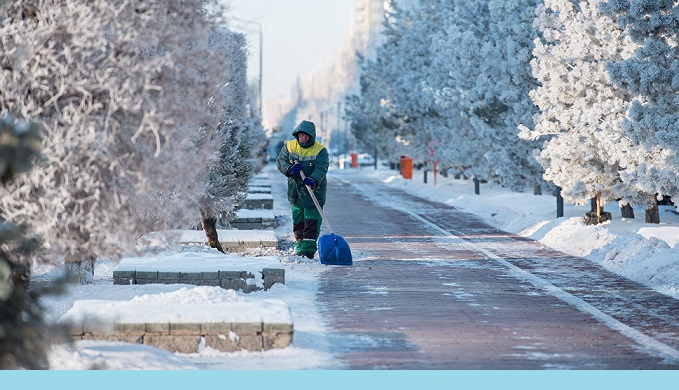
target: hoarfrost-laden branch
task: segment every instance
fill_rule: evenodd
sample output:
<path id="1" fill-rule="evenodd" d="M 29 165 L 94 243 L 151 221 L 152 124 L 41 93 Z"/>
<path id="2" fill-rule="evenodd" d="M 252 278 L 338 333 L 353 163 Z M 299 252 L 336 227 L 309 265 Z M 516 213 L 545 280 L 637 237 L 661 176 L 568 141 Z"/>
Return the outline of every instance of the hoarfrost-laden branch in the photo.
<path id="1" fill-rule="evenodd" d="M 45 241 L 44 259 L 53 258 L 76 262 L 106 254 L 113 256 L 133 246 L 136 237 L 150 229 L 184 227 L 195 221 L 199 199 L 205 187 L 206 156 L 216 155 L 222 143 L 207 146 L 198 154 L 193 141 L 204 124 L 216 127 L 230 98 L 219 86 L 229 76 L 224 66 L 230 53 L 211 50 L 207 43 L 216 26 L 216 14 L 207 13 L 205 1 L 66 0 L 29 0 L 8 2 L 0 7 L 0 17 L 3 21 L 0 37 L 0 113 L 14 112 L 20 118 L 29 118 L 42 122 L 46 129 L 43 145 L 44 155 L 33 171 L 0 192 L 0 206 L 3 216 L 18 223 L 29 223 Z M 204 104 L 213 98 L 215 105 Z"/>

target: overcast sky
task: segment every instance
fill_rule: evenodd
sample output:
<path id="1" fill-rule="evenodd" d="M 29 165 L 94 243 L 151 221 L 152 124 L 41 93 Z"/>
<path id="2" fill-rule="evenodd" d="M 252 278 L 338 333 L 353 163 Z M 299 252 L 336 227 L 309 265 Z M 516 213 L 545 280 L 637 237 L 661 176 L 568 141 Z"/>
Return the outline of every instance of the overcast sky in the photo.
<path id="1" fill-rule="evenodd" d="M 263 96 L 264 100 L 275 99 L 288 99 L 296 78 L 302 78 L 313 71 L 327 64 L 335 51 L 339 50 L 349 37 L 351 25 L 353 0 L 221 0 L 230 6 L 230 15 L 261 24 L 263 43 Z M 234 21 L 230 27 L 234 30 L 248 33 L 251 55 L 248 69 L 249 79 L 257 80 L 259 71 L 259 39 L 258 28 L 256 24 Z"/>

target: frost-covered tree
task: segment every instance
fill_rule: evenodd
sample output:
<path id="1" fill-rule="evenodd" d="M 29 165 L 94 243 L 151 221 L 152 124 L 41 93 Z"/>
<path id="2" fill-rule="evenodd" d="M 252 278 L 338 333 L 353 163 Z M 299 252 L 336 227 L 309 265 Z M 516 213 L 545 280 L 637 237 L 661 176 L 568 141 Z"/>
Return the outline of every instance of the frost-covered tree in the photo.
<path id="1" fill-rule="evenodd" d="M 606 67 L 614 83 L 635 97 L 630 107 L 628 117 L 624 123 L 625 136 L 629 138 L 637 152 L 628 162 L 621 173 L 621 179 L 638 193 L 635 200 L 646 207 L 646 222 L 659 223 L 656 197 L 665 195 L 676 196 L 679 192 L 679 106 L 679 49 L 678 44 L 679 22 L 679 5 L 676 1 L 662 0 L 616 0 L 601 3 L 601 10 L 613 18 L 638 46 L 633 56 L 626 58 L 611 58 Z"/>
<path id="2" fill-rule="evenodd" d="M 482 92 L 482 98 L 474 109 L 476 115 L 472 117 L 475 122 L 482 119 L 475 128 L 485 130 L 480 136 L 494 139 L 495 150 L 485 155 L 493 176 L 499 177 L 502 184 L 516 190 L 522 190 L 533 185 L 536 194 L 540 193 L 543 169 L 534 158 L 543 141 L 526 142 L 517 137 L 518 127 L 521 123 L 529 123 L 537 110 L 530 97 L 528 92 L 538 84 L 531 72 L 530 62 L 532 58 L 533 40 L 538 34 L 533 25 L 536 6 L 542 1 L 534 0 L 524 1 L 490 0 L 489 5 L 489 13 L 491 20 L 497 21 L 490 24 L 490 40 L 491 50 L 488 54 L 487 63 L 479 75 L 476 90 Z"/>
<path id="3" fill-rule="evenodd" d="M 415 162 L 425 163 L 430 159 L 428 146 L 444 122 L 433 95 L 427 92 L 427 80 L 432 64 L 431 38 L 441 25 L 436 1 L 426 1 L 419 6 L 405 11 L 399 8 L 397 3 L 392 3 L 392 8 L 385 19 L 383 43 L 377 48 L 374 60 L 362 60 L 360 76 L 360 96 L 351 97 L 347 102 L 347 113 L 352 125 L 355 138 L 364 144 L 378 144 L 383 154 L 393 160 L 404 154 L 411 156 Z"/>
<path id="4" fill-rule="evenodd" d="M 379 79 L 371 79 L 372 73 L 367 71 L 368 64 L 364 56 L 359 56 L 359 67 L 365 69 L 365 72 L 360 76 L 359 87 L 360 94 L 356 94 L 346 97 L 344 109 L 345 115 L 349 120 L 349 124 L 351 131 L 359 146 L 362 150 L 374 150 L 384 146 L 385 141 L 378 136 L 380 132 L 376 130 L 380 125 L 382 117 L 379 104 L 373 104 L 381 98 L 382 88 L 378 87 Z"/>
<path id="5" fill-rule="evenodd" d="M 28 288 L 28 264 L 22 262 L 15 254 L 30 256 L 36 248 L 37 243 L 23 235 L 23 228 L 13 225 L 0 217 L 0 369 L 48 369 L 47 355 L 49 336 L 49 327 L 44 320 L 43 315 L 44 310 L 38 300 L 45 293 L 39 288 Z M 0 187 L 10 183 L 16 176 L 30 169 L 32 163 L 39 154 L 41 131 L 40 126 L 34 123 L 18 123 L 10 116 L 0 117 Z"/>
<path id="6" fill-rule="evenodd" d="M 392 73 L 384 70 L 385 64 L 383 58 L 379 54 L 375 60 L 368 59 L 362 55 L 358 55 L 359 77 L 359 89 L 357 94 L 350 95 L 346 98 L 344 111 L 353 137 L 361 149 L 373 150 L 377 147 L 378 153 L 393 161 L 403 154 L 403 147 L 396 140 L 396 131 L 398 127 L 393 103 L 390 99 L 393 95 L 394 78 Z"/>
<path id="7" fill-rule="evenodd" d="M 385 42 L 378 50 L 379 59 L 388 60 L 394 76 L 392 103 L 400 124 L 399 137 L 408 147 L 407 152 L 415 162 L 425 163 L 431 159 L 429 147 L 432 143 L 439 143 L 438 135 L 445 122 L 440 107 L 435 101 L 435 97 L 428 93 L 427 86 L 434 78 L 432 64 L 432 38 L 436 32 L 440 30 L 443 23 L 442 17 L 445 13 L 441 7 L 443 2 L 436 0 L 421 1 L 419 6 L 406 10 L 399 9 L 396 3 L 388 19 L 391 23 L 390 30 L 396 30 L 387 35 Z"/>
<path id="8" fill-rule="evenodd" d="M 113 256 L 130 247 L 137 236 L 151 229 L 186 227 L 195 221 L 199 199 L 204 193 L 208 162 L 216 158 L 222 142 L 215 143 L 197 153 L 195 142 L 204 136 L 198 130 L 214 132 L 224 112 L 225 63 L 229 53 L 209 48 L 208 39 L 216 24 L 217 6 L 200 0 L 138 1 L 30 0 L 8 2 L 0 8 L 2 22 L 0 36 L 0 112 L 14 112 L 20 118 L 33 118 L 44 125 L 46 132 L 43 142 L 44 156 L 35 169 L 1 191 L 0 210 L 6 219 L 18 223 L 26 223 L 43 238 L 45 246 L 40 259 L 92 264 L 92 259 L 103 254 Z"/>
<path id="9" fill-rule="evenodd" d="M 406 147 L 397 141 L 398 124 L 394 113 L 394 107 L 387 97 L 392 95 L 391 90 L 392 82 L 380 72 L 381 62 L 373 61 L 360 57 L 359 61 L 361 72 L 359 84 L 360 94 L 347 97 L 345 107 L 345 114 L 349 122 L 350 129 L 360 148 L 364 150 L 373 150 L 377 149 L 379 154 L 392 161 L 397 161 L 400 155 L 406 153 Z"/>
<path id="10" fill-rule="evenodd" d="M 134 173 L 143 154 L 134 157 L 134 152 L 144 144 L 150 148 L 155 146 L 153 133 L 159 131 L 153 95 L 157 90 L 154 78 L 162 64 L 160 56 L 147 62 L 141 60 L 145 53 L 133 43 L 143 24 L 143 12 L 137 16 L 131 6 L 119 8 L 103 1 L 88 5 L 84 2 L 26 1 L 8 3 L 3 8 L 0 59 L 2 66 L 0 105 L 3 112 L 14 112 L 21 118 L 33 117 L 43 123 L 46 131 L 43 143 L 44 159 L 31 173 L 3 191 L 1 208 L 5 219 L 29 224 L 44 238 L 46 248 L 56 255 L 63 254 L 67 262 L 83 261 L 101 252 L 107 244 L 112 245 L 119 229 L 110 229 L 112 225 L 129 226 L 132 218 L 129 209 L 121 207 L 130 195 L 121 189 L 135 186 Z M 88 19 L 88 28 L 81 23 Z M 129 157 L 120 156 L 124 150 Z"/>
<path id="11" fill-rule="evenodd" d="M 440 85 L 432 84 L 431 90 L 437 97 L 437 102 L 449 110 L 448 119 L 458 124 L 450 130 L 458 134 L 448 137 L 451 141 L 440 155 L 452 165 L 471 165 L 474 173 L 478 178 L 495 180 L 518 191 L 541 183 L 541 168 L 533 157 L 533 152 L 540 144 L 536 142 L 526 143 L 517 137 L 519 123 L 531 120 L 531 115 L 537 111 L 527 92 L 536 85 L 530 71 L 532 40 L 537 34 L 532 27 L 533 15 L 537 1 L 520 2 L 501 0 L 491 0 L 478 2 L 453 1 L 444 3 L 439 9 L 446 7 L 448 15 L 443 30 L 434 38 L 435 68 L 449 77 Z"/>
<path id="12" fill-rule="evenodd" d="M 247 93 L 245 40 L 242 35 L 220 30 L 210 40 L 211 51 L 222 51 L 231 54 L 223 66 L 224 75 L 220 80 L 223 84 L 225 100 L 222 115 L 215 132 L 206 127 L 200 144 L 202 148 L 210 149 L 210 145 L 220 145 L 218 154 L 214 160 L 208 162 L 205 193 L 200 199 L 200 211 L 203 229 L 205 232 L 210 246 L 224 252 L 219 241 L 216 226 L 219 218 L 227 219 L 234 215 L 236 207 L 242 203 L 246 196 L 248 183 L 254 172 L 255 166 L 251 154 L 251 150 L 256 142 L 252 134 L 248 133 L 246 126 Z"/>
<path id="13" fill-rule="evenodd" d="M 487 1 L 475 2 L 467 2 L 456 0 L 447 3 L 440 7 L 446 14 L 442 28 L 433 38 L 432 50 L 435 54 L 433 64 L 437 72 L 446 76 L 441 84 L 430 84 L 431 92 L 437 97 L 437 103 L 447 109 L 447 116 L 454 125 L 448 129 L 447 135 L 441 135 L 441 149 L 439 155 L 444 165 L 451 167 L 469 166 L 475 175 L 482 179 L 491 179 L 485 174 L 483 154 L 492 149 L 490 141 L 478 136 L 472 122 L 472 113 L 475 98 L 472 94 L 484 61 L 482 44 L 490 25 Z"/>
<path id="14" fill-rule="evenodd" d="M 535 116 L 535 127 L 530 131 L 528 122 L 523 125 L 521 136 L 528 139 L 544 138 L 548 140 L 538 158 L 545 170 L 544 178 L 562 188 L 563 198 L 575 204 L 586 204 L 593 198 L 597 199 L 599 221 L 603 203 L 623 198 L 629 201 L 628 192 L 620 178 L 621 167 L 633 151 L 630 144 L 622 133 L 622 122 L 629 107 L 630 96 L 612 84 L 605 68 L 606 61 L 630 57 L 635 47 L 618 26 L 598 10 L 599 0 L 588 0 L 575 4 L 568 0 L 546 0 L 538 9 L 535 23 L 541 34 L 541 38 L 535 40 L 534 58 L 531 63 L 534 76 L 541 84 L 529 94 L 541 112 Z"/>

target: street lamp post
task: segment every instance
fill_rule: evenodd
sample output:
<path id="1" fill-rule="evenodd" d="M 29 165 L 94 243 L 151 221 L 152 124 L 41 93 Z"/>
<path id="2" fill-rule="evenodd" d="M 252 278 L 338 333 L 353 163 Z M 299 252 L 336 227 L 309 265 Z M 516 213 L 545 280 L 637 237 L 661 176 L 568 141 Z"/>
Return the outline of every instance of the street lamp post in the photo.
<path id="1" fill-rule="evenodd" d="M 235 20 L 244 23 L 252 24 L 257 26 L 258 28 L 256 32 L 259 34 L 259 78 L 258 83 L 259 103 L 259 112 L 260 120 L 262 120 L 263 101 L 262 88 L 262 81 L 263 75 L 262 71 L 263 67 L 263 40 L 262 27 L 261 23 L 249 20 L 233 17 L 231 18 Z M 244 30 L 248 30 L 247 28 Z"/>

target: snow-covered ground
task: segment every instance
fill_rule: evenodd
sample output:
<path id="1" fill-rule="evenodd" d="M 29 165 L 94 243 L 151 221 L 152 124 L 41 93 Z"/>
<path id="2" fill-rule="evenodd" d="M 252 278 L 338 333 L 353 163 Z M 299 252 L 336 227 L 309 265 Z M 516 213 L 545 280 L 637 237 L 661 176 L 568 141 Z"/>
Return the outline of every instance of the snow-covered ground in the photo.
<path id="1" fill-rule="evenodd" d="M 247 294 L 219 288 L 184 285 L 112 285 L 112 274 L 119 261 L 100 261 L 96 267 L 94 284 L 71 286 L 67 295 L 45 298 L 50 320 L 79 316 L 96 308 L 107 307 L 111 311 L 124 310 L 126 319 L 147 315 L 136 302 L 152 302 L 155 307 L 166 305 L 168 311 L 174 310 L 178 301 L 190 308 L 192 319 L 212 318 L 210 307 L 228 307 L 244 316 L 262 316 L 287 304 L 291 321 L 294 325 L 294 339 L 292 345 L 284 349 L 259 352 L 222 352 L 206 347 L 194 354 L 174 354 L 145 346 L 123 343 L 91 341 L 76 342 L 73 346 L 57 345 L 50 352 L 50 365 L 55 370 L 72 370 L 96 368 L 133 370 L 204 369 L 233 370 L 288 370 L 341 368 L 329 348 L 325 333 L 326 328 L 315 303 L 318 275 L 326 268 L 317 261 L 293 256 L 291 251 L 253 250 L 243 254 L 241 259 L 256 256 L 268 261 L 279 261 L 285 268 L 286 285 L 275 284 L 271 289 Z M 488 184 L 482 184 L 480 194 L 475 196 L 473 182 L 437 176 L 435 185 L 431 172 L 425 185 L 422 172 L 416 170 L 412 180 L 405 180 L 394 171 L 364 167 L 359 169 L 331 170 L 328 177 L 364 177 L 382 181 L 387 185 L 427 198 L 455 206 L 483 217 L 488 223 L 504 230 L 539 240 L 546 245 L 574 255 L 583 256 L 612 270 L 674 297 L 679 297 L 679 256 L 675 246 L 679 240 L 679 216 L 671 212 L 675 207 L 661 207 L 661 225 L 643 224 L 643 210 L 635 209 L 636 220 L 622 220 L 617 205 L 607 205 L 606 210 L 613 213 L 613 221 L 596 226 L 585 226 L 581 219 L 587 207 L 565 206 L 565 217 L 556 219 L 556 199 L 550 195 L 535 196 L 530 193 L 516 193 Z M 155 256 L 170 256 L 175 261 L 193 261 L 197 258 L 214 259 L 216 251 L 197 245 L 154 250 Z M 282 223 L 274 229 L 277 236 L 291 238 L 290 212 L 284 193 L 274 190 L 274 212 Z M 58 274 L 58 270 L 40 266 L 36 272 L 43 278 Z M 285 318 L 285 309 L 277 314 Z"/>

